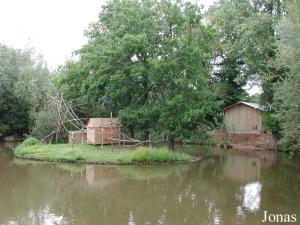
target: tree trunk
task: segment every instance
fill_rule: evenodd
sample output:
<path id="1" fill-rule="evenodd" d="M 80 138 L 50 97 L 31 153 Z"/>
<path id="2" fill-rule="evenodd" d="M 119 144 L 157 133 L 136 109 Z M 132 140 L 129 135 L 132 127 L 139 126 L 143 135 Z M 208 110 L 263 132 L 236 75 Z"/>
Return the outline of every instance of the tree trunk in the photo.
<path id="1" fill-rule="evenodd" d="M 144 141 L 148 141 L 149 139 L 149 131 L 147 130 L 145 131 L 144 132 L 144 139 L 143 137 Z M 149 146 L 149 143 L 144 144 L 147 146 Z"/>
<path id="2" fill-rule="evenodd" d="M 175 138 L 173 137 L 169 137 L 168 146 L 169 150 L 174 150 L 175 148 Z"/>
<path id="3" fill-rule="evenodd" d="M 147 130 L 145 131 L 144 132 L 144 138 L 143 136 L 144 141 L 147 141 L 149 138 L 149 131 Z"/>
<path id="4" fill-rule="evenodd" d="M 130 132 L 130 137 L 134 139 L 135 135 L 135 131 L 133 126 L 129 125 L 131 126 L 128 126 L 129 134 Z"/>

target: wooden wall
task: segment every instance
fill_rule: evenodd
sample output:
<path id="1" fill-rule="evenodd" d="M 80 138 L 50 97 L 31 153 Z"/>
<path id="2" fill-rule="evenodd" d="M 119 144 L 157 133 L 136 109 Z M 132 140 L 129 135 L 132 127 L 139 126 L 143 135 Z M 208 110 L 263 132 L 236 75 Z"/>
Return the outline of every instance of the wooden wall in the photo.
<path id="1" fill-rule="evenodd" d="M 111 138 L 116 139 L 120 139 L 121 133 L 121 129 L 118 127 L 112 127 L 114 128 L 107 127 L 103 127 L 103 144 L 111 144 Z M 88 143 L 95 144 L 102 144 L 102 132 L 100 127 L 96 127 L 98 128 L 88 128 L 87 131 L 87 137 Z"/>
<path id="2" fill-rule="evenodd" d="M 264 131 L 263 129 L 261 115 L 261 111 L 245 105 L 241 104 L 239 104 L 225 111 L 225 122 L 226 128 L 228 132 L 237 133 L 260 133 Z"/>
<path id="3" fill-rule="evenodd" d="M 85 132 L 81 132 L 83 133 L 73 133 L 73 136 L 70 132 L 68 135 L 69 144 L 86 144 L 87 142 L 87 133 Z"/>
<path id="4" fill-rule="evenodd" d="M 87 132 L 87 143 L 91 144 L 95 144 L 96 141 L 95 138 L 96 129 L 89 129 L 88 127 Z"/>

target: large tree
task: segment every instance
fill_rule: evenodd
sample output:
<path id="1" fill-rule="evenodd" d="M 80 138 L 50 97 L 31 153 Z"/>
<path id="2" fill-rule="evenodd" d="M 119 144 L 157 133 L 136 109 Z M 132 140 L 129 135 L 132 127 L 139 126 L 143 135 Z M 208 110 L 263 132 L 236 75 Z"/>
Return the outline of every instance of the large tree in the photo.
<path id="1" fill-rule="evenodd" d="M 99 21 L 91 25 L 86 33 L 89 39 L 88 44 L 78 51 L 79 61 L 67 63 L 62 70 L 63 75 L 59 78 L 58 83 L 70 97 L 80 98 L 91 105 L 99 105 L 107 114 L 111 111 L 119 115 L 133 137 L 135 130 L 142 131 L 144 138 L 148 138 L 149 132 L 154 130 L 164 132 L 171 139 L 171 147 L 173 147 L 175 137 L 181 137 L 189 131 L 195 131 L 201 123 L 205 128 L 215 108 L 213 96 L 208 87 L 208 75 L 211 69 L 213 31 L 203 24 L 200 7 L 190 3 L 152 0 L 140 1 L 113 0 L 106 4 L 99 15 Z"/>
<path id="2" fill-rule="evenodd" d="M 0 44 L 0 136 L 7 136 L 11 135 L 16 136 L 21 136 L 27 133 L 29 133 L 34 125 L 35 114 L 40 111 L 44 104 L 43 99 L 44 92 L 50 89 L 51 85 L 50 73 L 47 68 L 44 61 L 41 56 L 36 56 L 33 49 L 16 50 L 16 49 Z"/>
<path id="3" fill-rule="evenodd" d="M 0 137 L 12 135 L 20 136 L 24 133 L 28 132 L 28 125 L 29 119 L 28 108 L 26 104 L 16 94 L 14 90 L 14 85 L 18 79 L 19 62 L 20 56 L 20 52 L 8 47 L 4 45 L 0 45 L 0 109 Z"/>
<path id="4" fill-rule="evenodd" d="M 219 44 L 216 49 L 215 58 L 216 68 L 212 78 L 218 88 L 220 95 L 225 101 L 225 105 L 231 104 L 236 101 L 246 97 L 244 89 L 246 84 L 256 84 L 261 85 L 263 92 L 261 99 L 262 104 L 270 106 L 273 101 L 273 85 L 283 73 L 282 68 L 277 68 L 269 61 L 275 59 L 276 51 L 276 44 L 275 29 L 279 20 L 283 14 L 282 0 L 218 0 L 211 8 L 208 14 L 208 19 L 219 33 Z"/>

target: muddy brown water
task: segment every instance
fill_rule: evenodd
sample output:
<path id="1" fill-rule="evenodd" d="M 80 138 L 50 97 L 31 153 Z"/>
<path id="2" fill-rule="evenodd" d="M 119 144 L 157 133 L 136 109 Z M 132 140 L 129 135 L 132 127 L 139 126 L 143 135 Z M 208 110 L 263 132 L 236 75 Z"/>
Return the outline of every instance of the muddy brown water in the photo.
<path id="1" fill-rule="evenodd" d="M 0 144 L 0 224 L 11 225 L 45 225 L 57 224 L 96 225 L 178 225 L 227 224 L 231 225 L 246 224 L 252 225 L 259 224 L 284 224 L 267 222 L 263 223 L 264 211 L 275 214 L 296 214 L 298 222 L 285 224 L 300 224 L 300 158 L 288 161 L 282 156 L 269 151 L 236 151 L 224 152 L 216 151 L 207 158 L 196 165 L 158 166 L 103 166 L 33 162 L 15 159 L 13 152 L 14 144 Z"/>

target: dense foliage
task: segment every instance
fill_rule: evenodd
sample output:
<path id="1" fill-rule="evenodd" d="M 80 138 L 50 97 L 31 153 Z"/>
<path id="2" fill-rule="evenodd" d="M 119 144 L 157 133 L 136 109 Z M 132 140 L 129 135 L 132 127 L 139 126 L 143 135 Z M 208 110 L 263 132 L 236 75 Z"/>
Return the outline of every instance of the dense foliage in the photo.
<path id="1" fill-rule="evenodd" d="M 33 49 L 17 50 L 0 44 L 0 125 L 0 137 L 12 135 L 15 136 L 22 136 L 30 131 L 34 123 L 36 113 L 38 113 L 43 105 L 43 101 L 44 91 L 50 89 L 52 85 L 51 86 L 50 74 L 41 56 L 36 56 Z"/>
<path id="2" fill-rule="evenodd" d="M 212 68 L 211 61 L 213 57 L 214 33 L 210 27 L 203 24 L 202 15 L 198 6 L 191 3 L 149 0 L 145 1 L 121 1 L 115 0 L 107 3 L 103 8 L 99 16 L 99 21 L 91 25 L 86 33 L 90 41 L 83 48 L 78 51 L 79 61 L 67 62 L 62 71 L 62 75 L 57 82 L 68 97 L 78 99 L 86 103 L 88 107 L 95 108 L 95 105 L 101 106 L 100 112 L 109 116 L 109 111 L 119 115 L 133 138 L 136 130 L 143 133 L 143 138 L 148 139 L 149 132 L 162 132 L 169 137 L 173 148 L 174 138 L 191 136 L 191 132 L 201 127 L 205 130 L 213 121 L 213 115 L 219 108 L 213 93 L 209 87 L 209 75 Z"/>
<path id="3" fill-rule="evenodd" d="M 229 105 L 236 102 L 242 98 L 245 98 L 245 85 L 250 86 L 257 84 L 261 86 L 263 90 L 261 101 L 262 105 L 271 106 L 273 99 L 273 85 L 281 75 L 281 68 L 277 68 L 269 62 L 275 58 L 276 48 L 275 42 L 276 42 L 275 32 L 278 21 L 283 15 L 283 9 L 281 0 L 220 0 L 210 8 L 208 15 L 212 25 L 215 27 L 219 39 L 219 43 L 216 47 L 215 60 L 215 64 L 217 68 L 214 73 L 213 80 L 220 81 L 217 86 L 221 97 L 225 99 L 225 105 Z"/>
<path id="4" fill-rule="evenodd" d="M 277 30 L 278 30 L 279 40 L 277 41 L 278 49 L 278 53 L 276 61 L 276 65 L 280 67 L 284 66 L 288 69 L 286 77 L 279 82 L 275 88 L 275 100 L 274 104 L 276 108 L 276 116 L 278 117 L 279 123 L 282 127 L 281 135 L 283 137 L 281 141 L 283 147 L 293 153 L 300 150 L 300 77 L 300 6 L 299 2 L 294 0 L 287 0 L 287 16 L 280 23 Z"/>

